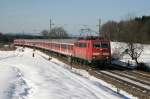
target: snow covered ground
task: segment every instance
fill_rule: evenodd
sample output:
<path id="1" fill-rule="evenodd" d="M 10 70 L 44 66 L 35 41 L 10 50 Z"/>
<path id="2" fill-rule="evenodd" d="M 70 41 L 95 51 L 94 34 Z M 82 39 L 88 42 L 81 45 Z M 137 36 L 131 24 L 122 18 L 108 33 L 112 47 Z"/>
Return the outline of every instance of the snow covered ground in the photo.
<path id="1" fill-rule="evenodd" d="M 122 99 L 135 98 L 130 95 L 126 94 L 122 95 L 113 90 L 110 85 L 89 75 L 88 73 L 82 70 L 81 69 L 80 74 L 78 70 L 70 70 L 69 67 L 56 59 L 48 60 L 42 57 L 47 57 L 46 55 L 40 52 L 36 51 L 35 53 L 35 57 L 32 57 L 33 50 L 26 48 L 22 53 L 20 48 L 15 51 L 6 52 L 4 51 L 0 51 L 0 99 Z"/>
<path id="2" fill-rule="evenodd" d="M 150 45 L 145 45 L 147 44 L 144 45 L 143 43 L 143 50 L 140 57 L 138 59 L 139 62 L 144 62 L 142 63 L 148 64 L 146 65 L 150 67 Z M 135 66 L 135 61 L 131 59 L 131 57 L 129 55 L 125 54 L 122 55 L 119 56 L 121 56 L 119 60 L 115 61 L 113 61 L 113 63 L 118 64 L 124 66 L 126 66 L 128 62 L 129 61 L 131 65 L 129 66 L 134 68 Z M 111 50 L 112 54 L 116 53 L 120 53 L 120 54 L 124 52 L 127 47 L 128 46 L 124 43 L 116 42 L 111 42 Z"/>

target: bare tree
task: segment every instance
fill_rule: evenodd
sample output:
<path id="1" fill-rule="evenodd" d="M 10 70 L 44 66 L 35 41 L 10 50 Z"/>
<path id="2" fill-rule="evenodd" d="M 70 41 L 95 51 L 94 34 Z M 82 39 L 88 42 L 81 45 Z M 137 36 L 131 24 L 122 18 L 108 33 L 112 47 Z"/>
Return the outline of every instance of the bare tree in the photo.
<path id="1" fill-rule="evenodd" d="M 128 42 L 127 45 L 127 49 L 125 50 L 126 54 L 128 54 L 132 59 L 133 60 L 136 62 L 137 66 L 139 66 L 138 58 L 140 57 L 143 51 L 143 47 L 144 48 L 142 44 L 137 44 L 130 42 Z"/>
<path id="2" fill-rule="evenodd" d="M 52 28 L 49 34 L 49 37 L 52 38 L 64 38 L 68 37 L 67 31 L 63 28 L 61 27 L 54 27 L 56 28 Z"/>
<path id="3" fill-rule="evenodd" d="M 140 36 L 138 32 L 139 32 L 138 29 L 135 29 L 138 27 L 138 23 L 134 21 L 130 21 L 132 20 L 128 21 L 125 23 L 124 31 L 125 33 L 123 36 L 124 40 L 127 45 L 127 49 L 125 50 L 126 54 L 128 54 L 131 58 L 133 61 L 134 59 L 138 67 L 139 65 L 138 59 L 143 51 L 143 47 L 144 48 L 142 44 L 137 44 L 137 42 L 140 42 L 141 38 L 140 40 Z"/>
<path id="4" fill-rule="evenodd" d="M 102 25 L 102 29 L 103 35 L 102 33 L 103 37 L 104 37 L 108 39 L 112 39 L 110 40 L 117 38 L 118 24 L 117 22 L 113 21 L 108 21 L 108 22 Z"/>

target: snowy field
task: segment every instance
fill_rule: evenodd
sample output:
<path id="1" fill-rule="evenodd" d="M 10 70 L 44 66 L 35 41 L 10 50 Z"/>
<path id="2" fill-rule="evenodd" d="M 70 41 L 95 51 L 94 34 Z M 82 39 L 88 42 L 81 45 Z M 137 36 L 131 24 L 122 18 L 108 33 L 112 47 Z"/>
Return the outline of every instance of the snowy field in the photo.
<path id="1" fill-rule="evenodd" d="M 50 61 L 42 57 L 46 57 L 46 55 L 40 52 L 36 51 L 35 53 L 35 57 L 33 59 L 32 55 L 33 51 L 34 50 L 26 48 L 22 53 L 20 49 L 20 48 L 15 51 L 10 51 L 8 52 L 4 51 L 0 51 L 0 99 L 124 99 L 135 98 L 125 93 L 124 95 L 118 93 L 113 89 L 111 85 L 107 84 L 106 83 L 91 76 L 86 72 L 82 70 L 81 70 L 79 74 L 79 70 L 70 70 L 68 66 L 55 59 L 50 60 Z"/>
<path id="2" fill-rule="evenodd" d="M 124 43 L 116 42 L 111 42 L 111 52 L 112 54 L 116 53 L 120 53 L 120 59 L 116 61 L 112 61 L 116 64 L 120 64 L 118 65 L 126 66 L 129 60 L 130 64 L 130 67 L 133 67 L 134 69 L 135 65 L 135 61 L 131 59 L 131 57 L 130 56 L 126 54 L 122 54 L 125 50 L 127 47 L 128 46 Z M 144 62 L 142 63 L 148 64 L 146 65 L 150 67 L 150 45 L 145 45 L 147 44 L 143 45 L 143 50 L 139 58 L 138 59 L 139 62 Z"/>

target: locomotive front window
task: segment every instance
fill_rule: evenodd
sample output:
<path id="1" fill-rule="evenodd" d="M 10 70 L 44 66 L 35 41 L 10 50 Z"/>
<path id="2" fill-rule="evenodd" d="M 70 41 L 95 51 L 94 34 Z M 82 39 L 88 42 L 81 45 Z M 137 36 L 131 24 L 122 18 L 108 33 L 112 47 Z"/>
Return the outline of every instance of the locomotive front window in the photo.
<path id="1" fill-rule="evenodd" d="M 106 43 L 94 43 L 93 46 L 93 48 L 109 48 L 109 45 Z"/>
<path id="2" fill-rule="evenodd" d="M 109 48 L 109 45 L 106 43 L 101 43 L 101 48 Z"/>
<path id="3" fill-rule="evenodd" d="M 101 48 L 101 47 L 100 43 L 94 43 L 93 46 L 93 48 Z"/>

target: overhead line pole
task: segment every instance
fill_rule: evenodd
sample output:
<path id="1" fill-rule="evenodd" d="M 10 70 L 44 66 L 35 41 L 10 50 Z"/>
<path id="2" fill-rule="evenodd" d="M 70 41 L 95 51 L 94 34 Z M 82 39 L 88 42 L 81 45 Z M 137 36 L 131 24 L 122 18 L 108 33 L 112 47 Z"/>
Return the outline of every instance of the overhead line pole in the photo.
<path id="1" fill-rule="evenodd" d="M 50 21 L 50 32 L 53 24 L 54 25 L 52 22 L 51 18 Z"/>
<path id="2" fill-rule="evenodd" d="M 99 19 L 99 26 L 98 24 L 99 28 L 99 36 L 101 36 L 101 32 L 100 34 L 101 30 L 101 19 Z"/>
<path id="3" fill-rule="evenodd" d="M 51 18 L 49 22 L 50 22 L 49 26 L 50 25 L 49 29 L 50 28 L 49 32 L 51 32 L 52 26 L 53 25 L 54 25 L 52 22 Z M 52 58 L 52 54 L 51 51 L 48 59 L 51 60 Z"/>

